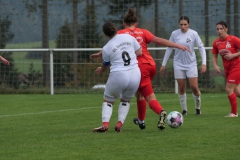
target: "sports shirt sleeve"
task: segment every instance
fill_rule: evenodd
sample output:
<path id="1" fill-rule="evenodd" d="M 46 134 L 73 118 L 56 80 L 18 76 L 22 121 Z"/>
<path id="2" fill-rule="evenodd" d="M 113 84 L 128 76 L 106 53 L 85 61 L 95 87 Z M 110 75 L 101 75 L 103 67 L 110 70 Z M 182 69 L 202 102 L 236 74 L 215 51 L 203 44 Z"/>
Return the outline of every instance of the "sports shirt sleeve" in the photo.
<path id="1" fill-rule="evenodd" d="M 212 48 L 212 54 L 218 54 L 218 50 L 216 46 L 216 39 L 213 43 Z"/>
<path id="2" fill-rule="evenodd" d="M 194 35 L 196 36 L 195 39 L 196 37 L 195 42 L 201 55 L 202 59 L 202 65 L 206 65 L 206 53 L 205 48 L 202 42 L 202 41 L 197 33 Z"/>
<path id="3" fill-rule="evenodd" d="M 173 50 L 173 48 L 171 47 L 167 47 L 166 51 L 165 52 L 162 64 L 162 66 L 166 66 L 168 60 L 171 55 L 171 54 Z M 174 42 L 173 33 L 172 33 L 170 37 L 169 41 Z"/>
<path id="4" fill-rule="evenodd" d="M 102 62 L 104 66 L 106 66 L 110 65 L 110 58 L 107 54 L 103 48 L 102 53 Z"/>
<path id="5" fill-rule="evenodd" d="M 140 49 L 141 47 L 138 41 L 134 38 L 133 37 L 134 41 L 134 50 L 136 51 Z"/>
<path id="6" fill-rule="evenodd" d="M 144 35 L 145 35 L 146 43 L 149 44 L 155 36 L 149 31 L 145 29 L 143 29 Z"/>

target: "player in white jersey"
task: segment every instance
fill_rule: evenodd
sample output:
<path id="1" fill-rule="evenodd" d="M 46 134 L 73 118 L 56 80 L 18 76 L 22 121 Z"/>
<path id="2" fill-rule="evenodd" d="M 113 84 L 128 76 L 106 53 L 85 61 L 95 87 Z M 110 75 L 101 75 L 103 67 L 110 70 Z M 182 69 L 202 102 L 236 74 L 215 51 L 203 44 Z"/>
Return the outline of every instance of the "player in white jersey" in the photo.
<path id="1" fill-rule="evenodd" d="M 101 67 L 98 67 L 95 72 L 99 75 L 110 67 L 110 72 L 109 77 L 107 81 L 104 93 L 104 101 L 102 105 L 102 126 L 93 129 L 93 132 L 106 132 L 108 129 L 109 123 L 112 113 L 114 101 L 119 97 L 121 102 L 120 102 L 118 110 L 118 122 L 114 129 L 118 132 L 121 132 L 123 123 L 124 123 L 130 107 L 129 101 L 135 94 L 138 88 L 140 83 L 141 75 L 140 70 L 138 66 L 137 56 L 142 56 L 142 50 L 140 45 L 135 38 L 127 34 L 117 34 L 117 30 L 115 26 L 110 22 L 106 22 L 103 26 L 103 31 L 106 36 L 110 39 L 107 44 L 103 47 L 102 54 L 103 63 L 102 63 Z"/>
<path id="2" fill-rule="evenodd" d="M 203 44 L 197 32 L 189 28 L 189 18 L 185 16 L 181 16 L 183 17 L 180 17 L 179 22 L 180 29 L 173 31 L 169 40 L 175 43 L 187 46 L 190 50 L 190 54 L 189 52 L 178 49 L 175 48 L 175 52 L 173 61 L 174 67 L 174 76 L 178 83 L 178 93 L 182 110 L 182 114 L 185 115 L 188 113 L 186 99 L 187 99 L 186 94 L 186 77 L 188 78 L 190 86 L 192 90 L 192 95 L 194 99 L 196 115 L 200 115 L 201 113 L 201 100 L 200 93 L 201 95 L 198 85 L 198 75 L 197 62 L 196 55 L 194 51 L 194 45 L 196 45 L 197 46 L 202 58 L 201 73 L 205 73 L 206 71 L 206 52 Z M 166 64 L 172 52 L 173 48 L 167 48 L 164 57 L 161 68 L 160 69 L 160 73 L 162 74 L 164 73 Z"/>

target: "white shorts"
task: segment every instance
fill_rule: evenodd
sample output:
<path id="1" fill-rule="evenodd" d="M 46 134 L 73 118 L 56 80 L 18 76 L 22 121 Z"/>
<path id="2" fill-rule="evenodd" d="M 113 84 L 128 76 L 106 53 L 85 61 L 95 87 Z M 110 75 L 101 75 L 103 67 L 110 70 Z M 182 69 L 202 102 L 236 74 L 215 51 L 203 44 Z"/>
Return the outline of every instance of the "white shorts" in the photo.
<path id="1" fill-rule="evenodd" d="M 141 76 L 140 70 L 139 67 L 137 67 L 135 68 L 130 70 L 124 71 L 119 71 L 111 72 L 107 81 L 104 93 L 104 99 L 108 101 L 113 102 L 118 98 L 120 98 L 124 100 L 124 101 L 128 101 L 134 96 L 136 92 L 139 87 Z"/>
<path id="2" fill-rule="evenodd" d="M 174 69 L 174 75 L 175 79 L 185 79 L 187 76 L 187 78 L 191 78 L 198 77 L 198 71 L 197 66 L 194 66 L 190 67 L 186 70 L 184 70 Z"/>

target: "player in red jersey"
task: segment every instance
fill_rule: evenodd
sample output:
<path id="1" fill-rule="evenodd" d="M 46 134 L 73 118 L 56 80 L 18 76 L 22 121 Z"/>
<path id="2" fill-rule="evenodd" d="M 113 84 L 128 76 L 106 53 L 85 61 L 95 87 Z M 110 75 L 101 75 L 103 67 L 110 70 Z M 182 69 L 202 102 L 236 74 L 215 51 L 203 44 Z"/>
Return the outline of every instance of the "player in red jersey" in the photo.
<path id="1" fill-rule="evenodd" d="M 213 57 L 212 59 L 214 67 L 217 73 L 221 73 L 220 68 L 217 63 L 218 53 L 222 58 L 223 63 L 226 79 L 226 87 L 225 87 L 231 107 L 231 113 L 224 117 L 238 117 L 238 113 L 237 110 L 238 106 L 237 99 L 236 97 L 240 97 L 240 51 L 239 53 L 240 47 L 240 39 L 234 36 L 226 34 L 228 30 L 226 22 L 222 21 L 221 21 L 216 24 L 216 31 L 219 37 L 215 40 L 214 39 L 212 53 Z"/>
<path id="2" fill-rule="evenodd" d="M 156 99 L 156 97 L 153 91 L 151 80 L 152 80 L 156 73 L 156 66 L 155 62 L 152 57 L 147 48 L 147 45 L 151 42 L 159 45 L 178 48 L 179 49 L 190 51 L 186 46 L 181 45 L 171 42 L 168 40 L 154 36 L 151 32 L 145 29 L 139 28 L 137 26 L 138 22 L 136 17 L 135 12 L 131 7 L 128 12 L 125 16 L 123 22 L 125 29 L 118 31 L 118 34 L 129 34 L 137 39 L 140 44 L 142 48 L 142 56 L 137 57 L 139 66 L 141 73 L 141 80 L 139 88 L 136 94 L 138 113 L 138 118 L 133 119 L 134 123 L 138 125 L 141 129 L 145 129 L 145 122 L 144 122 L 146 115 L 146 103 L 148 103 L 149 107 L 157 114 L 159 115 L 158 123 L 157 126 L 159 130 L 165 129 L 165 118 L 167 114 L 164 110 L 160 103 Z M 98 53 L 94 54 L 89 57 L 93 58 L 97 58 L 101 55 L 101 51 Z"/>

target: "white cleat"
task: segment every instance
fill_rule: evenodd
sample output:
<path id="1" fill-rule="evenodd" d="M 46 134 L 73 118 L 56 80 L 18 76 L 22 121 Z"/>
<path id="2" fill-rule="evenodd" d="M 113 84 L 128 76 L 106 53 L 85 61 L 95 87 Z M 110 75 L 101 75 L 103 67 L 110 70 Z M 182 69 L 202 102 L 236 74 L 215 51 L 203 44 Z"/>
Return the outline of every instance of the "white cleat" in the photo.
<path id="1" fill-rule="evenodd" d="M 227 116 L 224 117 L 234 118 L 238 117 L 238 114 L 229 113 Z"/>

